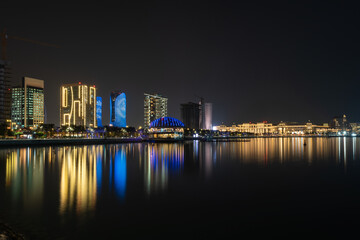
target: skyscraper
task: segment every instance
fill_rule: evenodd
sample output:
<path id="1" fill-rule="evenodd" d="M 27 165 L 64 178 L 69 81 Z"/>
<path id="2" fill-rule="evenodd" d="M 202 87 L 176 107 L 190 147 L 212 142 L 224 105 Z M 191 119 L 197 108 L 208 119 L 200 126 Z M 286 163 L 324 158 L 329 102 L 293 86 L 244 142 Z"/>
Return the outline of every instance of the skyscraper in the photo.
<path id="1" fill-rule="evenodd" d="M 65 84 L 60 87 L 60 122 L 61 126 L 65 126 L 76 125 L 87 127 L 97 127 L 96 118 L 96 103 L 97 105 L 96 96 L 96 89 L 95 85 L 91 86 L 85 85 L 80 82 L 78 83 Z"/>
<path id="2" fill-rule="evenodd" d="M 150 123 L 156 119 L 167 116 L 167 104 L 168 98 L 162 96 L 158 94 L 150 94 L 144 93 L 144 128 L 149 128 Z"/>
<path id="3" fill-rule="evenodd" d="M 22 87 L 14 87 L 12 93 L 12 103 L 11 120 L 19 127 L 27 127 L 36 128 L 44 123 L 44 81 L 34 78 L 24 77 L 22 83 Z"/>
<path id="4" fill-rule="evenodd" d="M 186 128 L 196 129 L 200 129 L 200 104 L 191 102 L 186 103 L 182 104 L 181 105 L 181 115 L 182 121 L 185 125 Z"/>
<path id="5" fill-rule="evenodd" d="M 203 123 L 201 128 L 203 129 L 210 130 L 212 129 L 212 103 L 203 103 L 201 106 L 201 110 L 202 116 L 204 116 L 203 120 L 202 124 Z"/>
<path id="6" fill-rule="evenodd" d="M 126 127 L 126 95 L 120 91 L 112 91 L 110 97 L 110 124 L 111 124 L 116 127 Z"/>
<path id="7" fill-rule="evenodd" d="M 203 129 L 211 130 L 212 128 L 212 103 L 206 103 L 202 97 L 199 103 L 200 105 L 200 128 Z"/>
<path id="8" fill-rule="evenodd" d="M 183 104 L 181 104 L 181 114 L 182 120 L 187 128 L 196 129 L 202 129 L 211 130 L 212 128 L 212 103 L 206 103 L 202 97 L 200 101 L 197 105 L 197 103 L 190 102 Z"/>
<path id="9" fill-rule="evenodd" d="M 96 116 L 97 126 L 99 127 L 103 127 L 102 122 L 102 97 L 98 96 L 96 98 Z"/>
<path id="10" fill-rule="evenodd" d="M 3 123 L 7 123 L 11 118 L 11 98 L 10 79 L 10 70 L 9 63 L 6 61 L 0 60 L 0 124 Z"/>

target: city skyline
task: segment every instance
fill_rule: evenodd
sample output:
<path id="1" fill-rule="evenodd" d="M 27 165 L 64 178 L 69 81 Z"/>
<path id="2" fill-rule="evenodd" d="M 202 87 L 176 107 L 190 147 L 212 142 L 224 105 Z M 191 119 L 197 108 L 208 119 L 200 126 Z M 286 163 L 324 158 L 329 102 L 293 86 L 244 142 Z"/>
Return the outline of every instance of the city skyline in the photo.
<path id="1" fill-rule="evenodd" d="M 112 5 L 91 2 L 66 4 L 6 1 L 1 4 L 0 29 L 0 239 L 211 239 L 292 239 L 323 238 L 350 239 L 357 234 L 360 193 L 360 117 L 358 91 L 360 84 L 360 3 L 341 1 L 223 1 L 149 0 L 145 1 L 119 1 Z"/>
<path id="2" fill-rule="evenodd" d="M 61 84 L 80 81 L 96 84 L 102 97 L 108 96 L 113 89 L 120 87 L 127 95 L 127 124 L 135 127 L 143 125 L 143 92 L 156 92 L 164 94 L 169 98 L 168 115 L 180 119 L 180 103 L 196 100 L 196 96 L 202 96 L 213 104 L 213 125 L 247 122 L 260 122 L 265 120 L 273 122 L 288 121 L 300 121 L 325 122 L 337 115 L 346 114 L 355 122 L 360 120 L 360 113 L 356 108 L 356 90 L 359 76 L 356 57 L 360 50 L 357 44 L 360 35 L 355 31 L 358 18 L 355 6 L 341 4 L 294 3 L 253 5 L 229 1 L 227 6 L 215 2 L 206 4 L 193 3 L 190 8 L 186 2 L 166 3 L 157 5 L 122 3 L 121 9 L 95 8 L 80 10 L 75 8 L 64 13 L 63 9 L 32 8 L 10 9 L 0 16 L 2 30 L 6 28 L 9 36 L 7 54 L 13 74 L 12 85 L 19 85 L 22 75 L 44 80 L 46 84 L 45 99 L 47 114 L 47 122 L 59 125 L 58 109 L 60 96 L 58 90 Z M 61 47 L 55 48 L 18 40 L 10 36 L 19 36 L 41 42 L 51 43 Z M 109 103 L 104 100 L 103 123 L 109 122 Z M 99 14 L 94 16 L 95 9 Z"/>

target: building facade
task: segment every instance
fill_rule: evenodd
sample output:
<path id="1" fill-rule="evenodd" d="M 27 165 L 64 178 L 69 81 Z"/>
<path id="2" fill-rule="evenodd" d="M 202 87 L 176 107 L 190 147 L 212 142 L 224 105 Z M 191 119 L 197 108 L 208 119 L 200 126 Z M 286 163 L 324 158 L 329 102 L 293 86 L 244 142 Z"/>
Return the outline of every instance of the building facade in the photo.
<path id="1" fill-rule="evenodd" d="M 206 103 L 202 97 L 199 103 L 200 105 L 200 126 L 201 129 L 211 130 L 212 128 L 212 103 Z"/>
<path id="2" fill-rule="evenodd" d="M 102 122 L 102 97 L 98 96 L 96 98 L 96 116 L 97 126 L 99 127 L 103 127 Z"/>
<path id="3" fill-rule="evenodd" d="M 212 128 L 212 103 L 206 103 L 202 97 L 200 101 L 201 102 L 197 103 L 190 102 L 183 104 L 180 105 L 181 115 L 182 120 L 184 123 L 186 128 L 197 129 L 202 129 L 211 130 Z"/>
<path id="4" fill-rule="evenodd" d="M 126 127 L 126 97 L 125 93 L 124 93 L 120 91 L 112 91 L 110 97 L 110 124 L 116 127 Z"/>
<path id="5" fill-rule="evenodd" d="M 313 124 L 310 122 L 304 123 L 306 124 L 280 122 L 279 124 L 274 124 L 263 121 L 265 122 L 253 123 L 245 123 L 237 125 L 228 126 L 222 125 L 213 127 L 213 130 L 217 130 L 221 132 L 225 132 L 242 133 L 265 136 L 268 135 L 293 135 L 316 134 L 325 134 L 332 131 L 327 123 L 320 125 Z"/>
<path id="6" fill-rule="evenodd" d="M 202 116 L 204 116 L 202 127 L 202 129 L 211 130 L 212 128 L 212 103 L 203 103 L 202 106 Z"/>
<path id="7" fill-rule="evenodd" d="M 182 139 L 184 136 L 184 123 L 183 123 L 179 120 L 175 118 L 169 117 L 162 117 L 160 118 L 155 120 L 150 123 L 149 128 L 149 133 L 148 137 L 151 139 Z"/>
<path id="8" fill-rule="evenodd" d="M 166 117 L 167 115 L 167 106 L 168 98 L 162 96 L 158 94 L 150 94 L 144 93 L 144 128 L 149 128 L 151 122 L 162 117 Z"/>
<path id="9" fill-rule="evenodd" d="M 180 105 L 181 115 L 182 122 L 183 122 L 186 128 L 196 129 L 200 129 L 200 113 L 201 109 L 200 108 L 200 104 L 191 102 L 189 102 Z"/>
<path id="10" fill-rule="evenodd" d="M 18 127 L 25 127 L 36 128 L 43 124 L 44 124 L 44 81 L 39 79 L 24 77 L 22 81 L 22 87 L 14 87 L 12 93 L 11 121 Z"/>
<path id="11" fill-rule="evenodd" d="M 11 89 L 10 85 L 11 71 L 9 64 L 7 61 L 0 60 L 0 124 L 10 122 L 11 118 L 11 101 L 12 103 L 11 96 Z"/>
<path id="12" fill-rule="evenodd" d="M 24 99 L 25 101 L 24 92 L 24 88 L 19 86 L 20 87 L 13 87 L 11 92 L 12 96 L 11 113 L 11 120 L 14 127 L 15 128 L 20 128 L 25 126 L 24 115 L 25 115 L 25 111 L 24 106 L 25 106 Z"/>
<path id="13" fill-rule="evenodd" d="M 67 126 L 76 125 L 80 126 L 96 128 L 97 127 L 96 116 L 96 107 L 97 103 L 96 94 L 96 89 L 95 85 L 92 86 L 80 83 L 63 84 L 60 88 L 60 126 Z"/>

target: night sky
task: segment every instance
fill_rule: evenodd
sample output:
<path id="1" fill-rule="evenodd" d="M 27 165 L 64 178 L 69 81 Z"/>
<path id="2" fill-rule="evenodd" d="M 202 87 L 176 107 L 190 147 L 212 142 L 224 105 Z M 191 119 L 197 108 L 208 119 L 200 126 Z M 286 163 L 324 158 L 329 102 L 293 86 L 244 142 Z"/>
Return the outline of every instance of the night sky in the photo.
<path id="1" fill-rule="evenodd" d="M 45 97 L 48 123 L 59 125 L 59 88 L 62 83 L 80 82 L 97 85 L 99 96 L 104 97 L 103 124 L 109 124 L 109 95 L 112 90 L 123 90 L 127 96 L 127 123 L 131 126 L 143 125 L 143 92 L 158 93 L 168 97 L 168 116 L 180 118 L 180 104 L 190 101 L 198 101 L 197 96 L 201 96 L 208 102 L 213 102 L 213 125 L 263 121 L 276 123 L 282 120 L 303 122 L 310 120 L 315 123 L 328 122 L 333 116 L 347 114 L 350 122 L 360 122 L 359 96 L 360 78 L 360 8 L 344 1 L 330 3 L 294 2 L 252 1 L 246 5 L 241 1 L 163 1 L 149 1 L 144 2 L 120 3 L 117 7 L 90 5 L 59 5 L 37 6 L 32 4 L 28 6 L 1 8 L 0 29 L 7 28 L 8 35 L 59 45 L 60 49 L 9 39 L 8 46 L 8 58 L 12 61 L 13 85 L 19 85 L 22 75 L 45 80 Z"/>

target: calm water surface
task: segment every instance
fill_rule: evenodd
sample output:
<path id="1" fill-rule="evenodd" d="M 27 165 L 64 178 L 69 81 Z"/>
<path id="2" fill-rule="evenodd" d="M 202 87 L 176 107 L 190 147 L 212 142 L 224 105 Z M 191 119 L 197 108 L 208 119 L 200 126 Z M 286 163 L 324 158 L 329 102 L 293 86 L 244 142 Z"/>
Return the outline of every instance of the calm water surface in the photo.
<path id="1" fill-rule="evenodd" d="M 26 235 L 30 239 L 104 239 L 108 238 L 125 239 L 137 238 L 198 239 L 216 237 L 289 238 L 331 237 L 344 238 L 356 233 L 360 222 L 360 138 L 257 138 L 247 142 L 193 142 L 162 144 L 135 143 L 129 144 L 27 148 L 0 149 L 0 219 Z"/>

